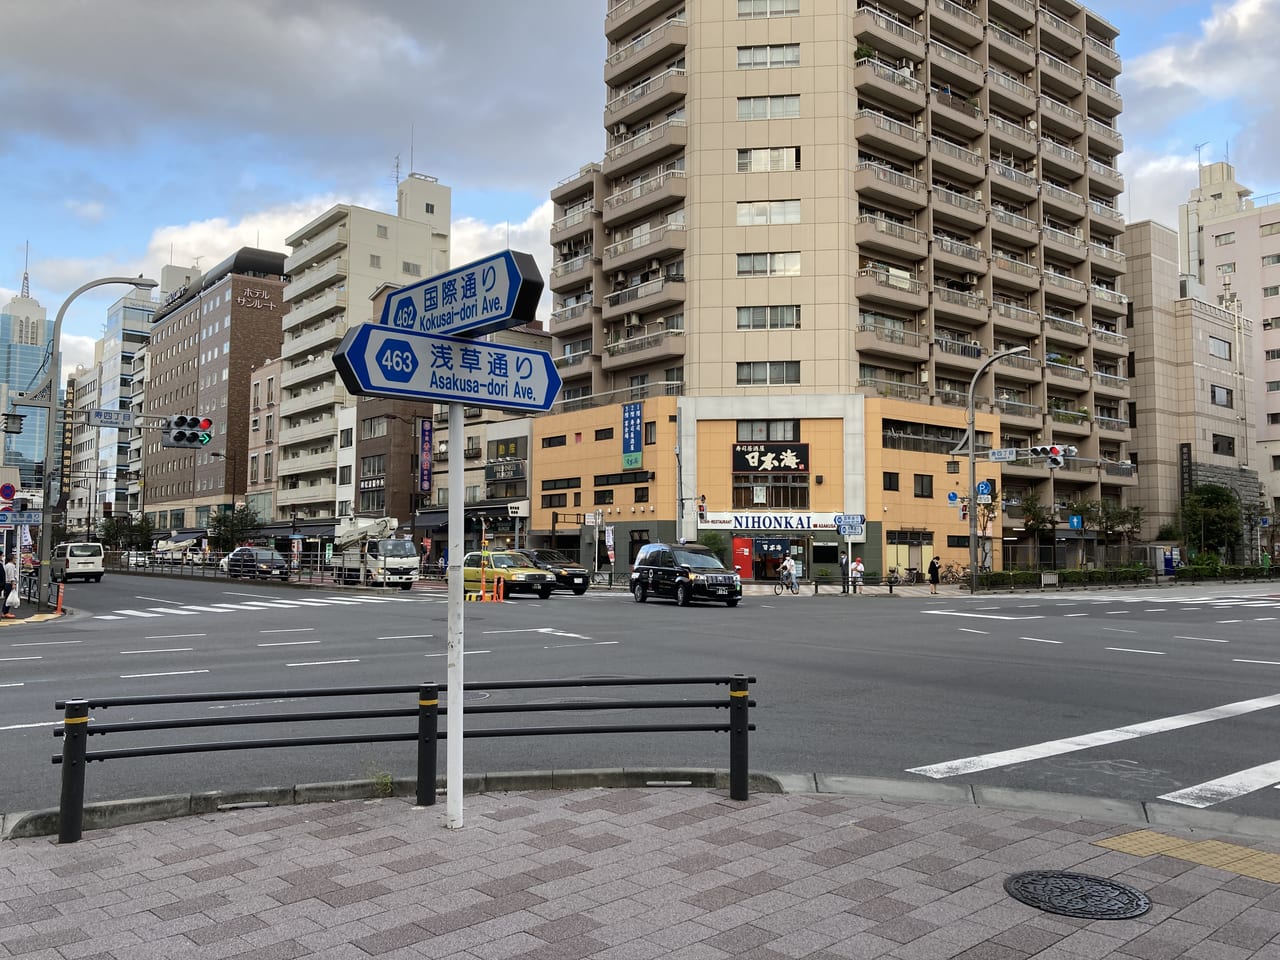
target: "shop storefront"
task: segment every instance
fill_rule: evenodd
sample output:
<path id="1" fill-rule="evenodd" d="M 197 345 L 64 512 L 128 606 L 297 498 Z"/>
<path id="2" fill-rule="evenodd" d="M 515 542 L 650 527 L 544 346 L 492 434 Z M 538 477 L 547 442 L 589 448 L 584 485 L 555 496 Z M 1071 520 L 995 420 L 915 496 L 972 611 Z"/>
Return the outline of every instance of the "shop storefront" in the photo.
<path id="1" fill-rule="evenodd" d="M 744 580 L 767 581 L 777 578 L 779 565 L 788 554 L 795 562 L 797 575 L 803 579 L 819 576 L 839 576 L 838 557 L 843 545 L 835 526 L 833 514 L 770 512 L 750 513 L 709 513 L 699 522 L 699 532 L 715 530 L 731 539 L 733 566 Z"/>

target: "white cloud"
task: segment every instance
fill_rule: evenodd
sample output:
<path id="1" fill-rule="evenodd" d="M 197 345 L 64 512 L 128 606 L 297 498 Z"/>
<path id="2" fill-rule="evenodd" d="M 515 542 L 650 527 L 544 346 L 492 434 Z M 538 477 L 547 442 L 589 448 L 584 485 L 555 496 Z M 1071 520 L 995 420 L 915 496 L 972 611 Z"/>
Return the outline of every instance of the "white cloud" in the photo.
<path id="1" fill-rule="evenodd" d="M 89 367 L 93 364 L 95 337 L 63 333 L 60 339 L 60 346 L 62 354 L 61 375 L 60 386 L 65 385 L 68 377 L 73 375 L 77 366 Z"/>
<path id="2" fill-rule="evenodd" d="M 106 213 L 105 205 L 100 201 L 67 199 L 64 203 L 65 208 L 82 220 L 89 223 L 96 223 L 101 221 Z"/>
<path id="3" fill-rule="evenodd" d="M 486 223 L 469 217 L 454 222 L 451 227 L 451 265 L 464 264 L 507 248 L 530 253 L 537 263 L 544 279 L 544 292 L 538 308 L 538 319 L 547 325 L 551 300 L 549 282 L 552 254 L 549 239 L 553 210 L 551 200 L 543 202 L 518 223 Z"/>
<path id="4" fill-rule="evenodd" d="M 1132 222 L 1151 219 L 1176 230 L 1178 225 L 1177 207 L 1187 201 L 1190 191 L 1198 185 L 1197 162 L 1195 156 L 1158 155 L 1142 149 L 1125 152 L 1120 159 L 1120 168 L 1125 178 L 1126 190 L 1120 199 L 1119 206 L 1127 221 Z"/>

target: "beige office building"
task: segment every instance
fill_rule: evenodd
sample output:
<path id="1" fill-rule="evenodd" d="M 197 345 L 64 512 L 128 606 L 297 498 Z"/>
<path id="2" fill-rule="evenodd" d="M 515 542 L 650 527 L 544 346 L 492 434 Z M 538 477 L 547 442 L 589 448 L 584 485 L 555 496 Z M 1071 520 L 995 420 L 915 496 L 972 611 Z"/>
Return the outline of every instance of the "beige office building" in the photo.
<path id="1" fill-rule="evenodd" d="M 971 378 L 995 353 L 1026 346 L 1030 355 L 1001 359 L 980 375 L 975 395 L 979 414 L 999 413 L 1000 426 L 989 445 L 1023 448 L 1049 441 L 1077 446 L 1077 457 L 1055 472 L 1056 500 L 1119 500 L 1137 482 L 1129 461 L 1127 301 L 1116 286 L 1123 274 L 1119 114 L 1117 32 L 1103 17 L 1068 0 L 878 0 L 619 0 L 606 11 L 606 154 L 554 187 L 552 333 L 565 386 L 561 405 L 617 402 L 667 394 L 695 397 L 867 396 L 912 401 L 924 423 L 963 420 Z M 1005 494 L 1050 493 L 1044 463 L 1004 465 Z M 879 446 L 882 425 L 867 423 L 865 444 Z M 846 442 L 862 443 L 863 425 L 845 425 Z"/>
<path id="2" fill-rule="evenodd" d="M 275 461 L 277 479 L 274 520 L 329 518 L 337 516 L 338 411 L 353 404 L 332 363 L 332 352 L 350 327 L 375 319 L 370 297 L 385 282 L 402 287 L 449 268 L 450 189 L 431 177 L 411 173 L 398 187 L 396 215 L 347 204 L 336 205 L 285 239 L 292 252 L 284 264 L 290 280 L 283 293 L 290 310 L 285 316 L 280 379 L 279 429 Z"/>

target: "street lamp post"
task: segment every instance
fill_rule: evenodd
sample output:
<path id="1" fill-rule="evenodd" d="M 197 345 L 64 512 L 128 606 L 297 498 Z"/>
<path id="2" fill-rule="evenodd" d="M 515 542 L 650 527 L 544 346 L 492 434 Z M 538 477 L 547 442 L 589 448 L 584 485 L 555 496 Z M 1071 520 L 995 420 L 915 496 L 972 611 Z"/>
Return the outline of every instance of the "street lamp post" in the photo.
<path id="1" fill-rule="evenodd" d="M 968 485 L 969 559 L 971 596 L 976 594 L 978 571 L 978 556 L 976 494 L 975 406 L 975 395 L 977 383 L 981 376 L 992 364 L 1006 357 L 1030 353 L 1030 347 L 1020 346 L 1012 349 L 993 354 L 974 371 L 967 393 L 966 445 L 968 460 Z M 953 455 L 958 451 L 953 450 Z"/>
<path id="2" fill-rule="evenodd" d="M 37 609 L 48 603 L 48 592 L 51 569 L 50 556 L 52 548 L 53 462 L 55 454 L 55 412 L 57 405 L 57 387 L 60 377 L 60 343 L 62 323 L 70 304 L 83 293 L 98 286 L 118 284 L 129 285 L 141 290 L 149 290 L 159 286 L 157 281 L 140 276 L 136 278 L 110 277 L 97 279 L 86 283 L 75 290 L 61 305 L 56 316 L 50 343 L 49 366 L 48 377 L 35 392 L 35 399 L 25 398 L 21 404 L 45 410 L 45 438 L 42 515 L 40 541 Z"/>

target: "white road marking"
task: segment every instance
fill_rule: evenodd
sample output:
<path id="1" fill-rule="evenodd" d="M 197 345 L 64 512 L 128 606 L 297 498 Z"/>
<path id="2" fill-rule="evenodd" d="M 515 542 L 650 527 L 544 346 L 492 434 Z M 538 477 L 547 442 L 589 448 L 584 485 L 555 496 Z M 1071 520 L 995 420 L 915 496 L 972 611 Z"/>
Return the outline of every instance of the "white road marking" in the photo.
<path id="1" fill-rule="evenodd" d="M 154 598 L 140 595 L 136 595 L 135 598 L 147 601 L 168 604 L 175 604 L 179 602 L 166 598 Z"/>
<path id="2" fill-rule="evenodd" d="M 1110 611 L 1106 612 L 1106 615 L 1127 615 L 1132 611 L 1124 610 L 1119 611 Z"/>
<path id="3" fill-rule="evenodd" d="M 1231 641 L 1220 639 L 1189 636 L 1175 636 L 1174 639 L 1197 640 L 1206 642 L 1223 643 L 1228 643 Z"/>
<path id="4" fill-rule="evenodd" d="M 332 665 L 354 663 L 359 663 L 360 659 L 343 659 L 338 660 L 307 662 L 287 663 L 286 667 L 300 667 L 318 665 Z"/>
<path id="5" fill-rule="evenodd" d="M 1269 665 L 1280 665 L 1280 661 L 1255 660 L 1249 659 L 1233 659 L 1233 662 L 1258 664 Z"/>
<path id="6" fill-rule="evenodd" d="M 1231 620 L 1221 620 L 1216 622 L 1220 624 L 1231 624 L 1243 622 L 1239 619 L 1233 619 Z"/>
<path id="7" fill-rule="evenodd" d="M 1130 634 L 1134 634 L 1138 632 L 1137 630 L 1133 630 L 1121 628 L 1114 628 L 1104 627 L 1100 630 L 1111 632 L 1118 632 Z"/>
<path id="8" fill-rule="evenodd" d="M 1035 642 L 1060 645 L 1064 642 L 1055 640 L 1030 637 L 1022 637 L 1019 639 Z"/>
<path id="9" fill-rule="evenodd" d="M 128 675 L 121 675 L 120 679 L 146 678 L 198 674 L 208 674 L 210 671 L 206 669 L 192 670 L 152 673 L 147 673 Z"/>
<path id="10" fill-rule="evenodd" d="M 464 650 L 464 656 L 483 654 L 491 654 L 492 650 Z M 424 655 L 424 657 L 433 658 L 447 656 L 447 653 L 432 653 Z"/>
<path id="11" fill-rule="evenodd" d="M 1106 647 L 1105 650 L 1116 652 L 1125 652 L 1138 654 L 1155 655 L 1167 655 L 1163 652 L 1139 649 L 1125 648 L 1118 648 Z"/>
<path id="12" fill-rule="evenodd" d="M 273 595 L 265 595 L 232 591 L 222 591 L 229 596 L 239 596 L 254 599 L 274 599 Z"/>
<path id="13" fill-rule="evenodd" d="M 589 646 L 610 645 L 617 645 L 619 641 L 602 641 L 598 642 L 573 644 L 546 645 L 542 649 L 554 649 Z"/>
<path id="14" fill-rule="evenodd" d="M 938 779 L 1011 765 L 1129 740 L 1280 706 L 1280 694 L 1213 707 L 1203 710 L 1037 744 L 914 768 L 905 771 Z"/>
<path id="15" fill-rule="evenodd" d="M 162 649 L 132 650 L 126 650 L 120 651 L 120 655 L 128 655 L 175 652 L 192 652 L 195 648 L 164 648 Z"/>
<path id="16" fill-rule="evenodd" d="M 1143 611 L 1147 613 L 1156 612 L 1165 612 L 1165 608 L 1149 608 Z"/>
<path id="17" fill-rule="evenodd" d="M 156 635 L 143 637 L 147 640 L 164 639 L 179 639 L 204 637 L 208 635 L 204 633 L 189 633 L 191 634 L 169 635 Z"/>
<path id="18" fill-rule="evenodd" d="M 95 615 L 94 618 L 96 619 L 111 620 L 122 620 L 127 618 L 119 616 L 111 615 Z"/>
<path id="19" fill-rule="evenodd" d="M 148 608 L 149 610 L 154 611 L 163 615 L 169 614 L 176 615 L 198 615 L 195 610 L 176 607 L 159 607 L 155 608 Z"/>
<path id="20" fill-rule="evenodd" d="M 187 605 L 187 609 L 196 611 L 214 613 L 220 613 L 229 612 L 227 609 L 220 607 L 197 605 Z"/>
<path id="21" fill-rule="evenodd" d="M 1090 615 L 1086 613 L 1072 613 L 1070 614 L 1065 614 L 1063 618 L 1086 617 Z"/>
<path id="22" fill-rule="evenodd" d="M 303 628 L 286 628 L 261 630 L 260 633 L 268 634 L 279 633 L 302 632 L 312 632 L 316 628 L 310 627 Z"/>
<path id="23" fill-rule="evenodd" d="M 318 640 L 303 640 L 299 641 L 288 641 L 264 642 L 256 645 L 260 647 L 289 646 L 287 645 L 314 645 L 322 642 Z"/>
<path id="24" fill-rule="evenodd" d="M 23 657 L 14 657 L 0 658 L 0 662 L 26 661 L 39 660 L 44 659 L 40 656 L 27 656 Z"/>
<path id="25" fill-rule="evenodd" d="M 1159 799 L 1198 808 L 1202 808 L 1239 797 L 1248 793 L 1280 783 L 1280 761 L 1253 767 L 1210 781 L 1162 795 Z"/>
<path id="26" fill-rule="evenodd" d="M 1273 617 L 1257 617 L 1259 618 L 1254 618 L 1254 622 L 1261 622 L 1272 621 L 1278 618 Z"/>
<path id="27" fill-rule="evenodd" d="M 51 641 L 29 642 L 10 644 L 14 647 L 24 647 L 50 645 L 55 645 L 78 644 L 83 641 L 77 640 L 65 640 L 63 641 Z"/>
<path id="28" fill-rule="evenodd" d="M 423 638 L 431 638 L 433 634 L 424 634 L 420 635 L 403 635 L 385 636 L 374 638 L 380 640 L 416 639 Z"/>
<path id="29" fill-rule="evenodd" d="M 965 632 L 983 635 L 988 635 L 990 631 L 986 631 L 973 628 L 968 628 L 960 627 L 962 628 L 957 628 L 958 632 Z"/>
<path id="30" fill-rule="evenodd" d="M 113 612 L 119 614 L 147 618 L 156 618 L 162 616 L 162 614 L 130 609 L 121 609 Z"/>
<path id="31" fill-rule="evenodd" d="M 959 617 L 1014 621 L 1036 619 L 1043 619 L 1043 615 L 1017 616 L 999 615 L 942 610 L 926 610 L 922 613 L 934 615 L 942 615 Z"/>
<path id="32" fill-rule="evenodd" d="M 20 687 L 26 685 L 21 682 L 10 682 L 8 683 L 0 683 L 0 687 Z M 47 724 L 33 724 L 31 725 L 22 725 L 14 727 L 0 727 L 0 730 L 15 729 L 23 728 L 26 726 L 36 726 L 49 725 Z"/>

